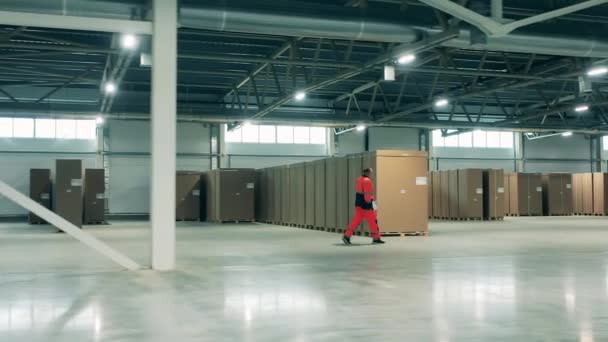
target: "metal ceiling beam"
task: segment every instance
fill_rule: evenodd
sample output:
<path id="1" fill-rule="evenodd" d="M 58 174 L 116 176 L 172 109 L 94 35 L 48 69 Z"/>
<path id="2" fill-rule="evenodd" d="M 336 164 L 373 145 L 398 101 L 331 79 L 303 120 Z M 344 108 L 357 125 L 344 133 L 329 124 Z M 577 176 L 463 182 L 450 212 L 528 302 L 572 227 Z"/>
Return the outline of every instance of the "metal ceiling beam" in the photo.
<path id="1" fill-rule="evenodd" d="M 419 0 L 432 7 L 440 10 L 466 22 L 476 27 L 489 36 L 504 36 L 519 28 L 552 19 L 564 15 L 589 8 L 595 6 L 608 3 L 608 0 L 590 0 L 580 3 L 519 20 L 504 24 L 494 19 L 485 16 L 451 1 L 441 0 Z M 495 10 L 494 5 L 491 9 Z"/>
<path id="2" fill-rule="evenodd" d="M 540 79 L 534 80 L 529 80 L 514 82 L 512 81 L 491 86 L 486 83 L 481 89 L 478 88 L 462 93 L 457 92 L 464 90 L 462 89 L 442 95 L 453 101 L 489 94 L 499 91 L 520 88 L 555 80 L 565 77 L 572 77 L 584 74 L 584 70 L 578 70 L 578 71 L 560 75 L 544 76 Z M 406 116 L 410 114 L 429 109 L 433 107 L 435 101 L 429 101 L 412 108 L 411 108 L 389 115 L 381 117 L 378 121 L 381 122 L 385 122 Z M 555 70 L 571 64 L 567 59 L 566 61 L 561 61 L 544 68 L 535 74 L 539 76 L 551 70 Z"/>
<path id="3" fill-rule="evenodd" d="M 139 34 L 152 34 L 152 26 L 151 22 L 145 21 L 127 20 L 74 16 L 55 15 L 49 14 L 18 12 L 6 11 L 0 11 L 0 24 L 5 25 L 52 28 L 59 29 L 109 32 Z"/>
<path id="4" fill-rule="evenodd" d="M 253 69 L 248 75 L 238 82 L 236 83 L 235 88 L 229 91 L 225 96 L 228 96 L 239 89 L 251 80 L 265 69 L 270 66 L 270 62 L 264 62 Z M 293 45 L 296 40 L 300 40 L 302 38 L 298 38 L 295 40 L 290 40 L 286 42 L 269 56 L 270 59 L 274 60 L 279 57 L 287 51 L 292 48 Z"/>
<path id="5" fill-rule="evenodd" d="M 339 82 L 343 80 L 351 78 L 367 71 L 379 64 L 385 63 L 392 58 L 404 53 L 411 53 L 424 51 L 440 44 L 445 41 L 456 37 L 457 33 L 451 29 L 413 44 L 403 44 L 392 49 L 390 53 L 384 54 L 367 62 L 357 69 L 350 71 L 341 72 L 335 77 L 307 86 L 299 91 L 309 92 L 326 87 Z M 262 117 L 283 105 L 292 100 L 294 94 L 288 94 L 269 105 L 252 116 L 253 120 Z"/>

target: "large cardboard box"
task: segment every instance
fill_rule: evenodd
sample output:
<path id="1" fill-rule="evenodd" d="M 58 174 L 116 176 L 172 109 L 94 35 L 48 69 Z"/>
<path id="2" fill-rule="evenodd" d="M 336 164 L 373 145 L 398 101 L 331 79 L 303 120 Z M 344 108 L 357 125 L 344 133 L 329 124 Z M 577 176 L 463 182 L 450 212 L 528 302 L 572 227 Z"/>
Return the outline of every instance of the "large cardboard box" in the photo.
<path id="1" fill-rule="evenodd" d="M 440 175 L 440 207 L 441 211 L 440 214 L 440 218 L 445 219 L 449 218 L 450 214 L 449 187 L 449 171 L 439 171 Z"/>
<path id="2" fill-rule="evenodd" d="M 593 205 L 594 196 L 593 173 L 583 173 L 581 177 L 582 179 L 582 194 L 583 214 L 594 214 L 594 203 Z"/>
<path id="3" fill-rule="evenodd" d="M 176 175 L 176 220 L 200 220 L 201 181 L 202 175 L 200 172 L 190 171 L 178 171 Z"/>
<path id="4" fill-rule="evenodd" d="M 348 194 L 349 208 L 348 214 L 349 218 L 353 219 L 355 212 L 355 203 L 356 187 L 356 183 L 357 179 L 361 176 L 363 168 L 362 159 L 362 154 L 356 154 L 347 156 L 348 162 L 348 172 L 347 176 L 348 182 Z"/>
<path id="5" fill-rule="evenodd" d="M 459 190 L 459 170 L 449 170 L 448 173 L 448 217 L 451 219 L 458 219 L 461 213 L 459 210 Z"/>
<path id="6" fill-rule="evenodd" d="M 427 178 L 429 183 L 428 186 L 428 211 L 427 216 L 432 219 L 433 213 L 433 178 L 432 173 L 430 170 L 427 176 Z"/>
<path id="7" fill-rule="evenodd" d="M 315 193 L 315 218 L 314 223 L 315 227 L 323 228 L 325 224 L 326 202 L 325 181 L 326 183 L 325 172 L 325 160 L 318 160 L 313 162 L 315 171 L 315 185 L 314 189 Z"/>
<path id="8" fill-rule="evenodd" d="M 543 205 L 542 183 L 542 175 L 537 173 L 529 173 L 528 176 L 528 181 L 529 183 L 528 188 L 529 192 L 528 215 L 533 216 L 542 216 Z"/>
<path id="9" fill-rule="evenodd" d="M 529 216 L 538 216 L 542 215 L 542 187 L 541 174 L 533 173 L 512 173 L 509 180 L 510 190 L 510 210 L 512 215 Z"/>
<path id="10" fill-rule="evenodd" d="M 83 215 L 83 173 L 81 160 L 57 160 L 56 163 L 55 197 L 54 195 L 55 205 L 55 211 L 57 214 L 78 227 L 82 227 Z"/>
<path id="11" fill-rule="evenodd" d="M 510 207 L 510 181 L 509 183 L 510 177 L 510 173 L 504 173 L 503 177 L 504 197 L 503 203 L 504 207 L 504 213 L 505 215 L 509 215 L 511 214 Z"/>
<path id="12" fill-rule="evenodd" d="M 337 229 L 337 215 L 338 217 L 337 208 L 337 178 L 336 174 L 337 164 L 337 158 L 329 158 L 325 160 L 325 222 L 324 227 L 330 229 Z"/>
<path id="13" fill-rule="evenodd" d="M 346 229 L 350 221 L 349 212 L 350 208 L 354 206 L 354 199 L 349 196 L 349 183 L 347 175 L 348 175 L 348 159 L 345 157 L 335 158 L 336 162 L 336 176 L 335 180 L 336 184 L 336 197 L 337 229 Z"/>
<path id="14" fill-rule="evenodd" d="M 306 205 L 305 189 L 306 183 L 305 174 L 306 170 L 305 167 L 305 163 L 299 163 L 292 166 L 292 170 L 295 170 L 294 179 L 293 177 L 292 181 L 296 186 L 291 188 L 295 193 L 295 198 L 296 216 L 295 223 L 299 225 L 305 225 L 306 219 L 305 205 Z"/>
<path id="15" fill-rule="evenodd" d="M 571 174 L 561 173 L 542 174 L 543 200 L 543 215 L 549 216 L 554 215 L 568 215 L 572 214 L 572 178 Z"/>
<path id="16" fill-rule="evenodd" d="M 378 214 L 378 221 L 381 231 L 386 232 L 428 232 L 427 204 L 428 184 L 428 154 L 424 151 L 405 151 L 379 150 L 371 154 L 375 171 L 375 185 L 376 199 L 379 205 Z"/>
<path id="17" fill-rule="evenodd" d="M 282 208 L 284 204 L 282 196 L 282 182 L 283 180 L 281 172 L 281 167 L 274 167 L 273 170 L 274 188 L 273 186 L 274 200 L 274 206 L 273 219 L 274 223 L 281 223 L 282 217 Z"/>
<path id="18" fill-rule="evenodd" d="M 256 171 L 256 182 L 255 189 L 256 187 L 255 196 L 255 215 L 256 221 L 261 222 L 265 222 L 267 219 L 267 207 L 268 203 L 267 201 L 268 197 L 267 190 L 267 181 L 266 177 L 267 171 L 266 169 L 260 169 Z M 201 212 L 201 220 L 203 219 L 203 215 Z"/>
<path id="19" fill-rule="evenodd" d="M 205 175 L 205 181 L 207 188 L 208 219 L 215 222 L 234 221 L 253 221 L 255 218 L 255 189 L 256 171 L 253 169 L 218 169 L 209 171 Z"/>
<path id="20" fill-rule="evenodd" d="M 85 169 L 84 186 L 84 224 L 105 223 L 105 176 L 104 169 Z M 198 205 L 196 209 L 197 215 L 199 211 Z"/>
<path id="21" fill-rule="evenodd" d="M 562 197 L 564 212 L 565 215 L 573 215 L 573 202 L 572 179 L 572 174 L 568 173 L 562 173 L 562 189 L 563 193 Z"/>
<path id="22" fill-rule="evenodd" d="M 290 216 L 291 212 L 290 193 L 291 188 L 290 175 L 290 166 L 283 166 L 279 167 L 281 178 L 281 198 L 282 202 L 281 207 L 281 217 L 280 222 L 283 224 L 287 224 L 291 222 Z"/>
<path id="23" fill-rule="evenodd" d="M 289 199 L 288 204 L 289 202 L 286 224 L 295 224 L 297 217 L 297 195 L 296 191 L 297 183 L 296 176 L 297 172 L 294 164 L 290 164 L 292 165 L 287 166 L 287 177 L 289 182 L 289 186 L 288 193 Z"/>
<path id="24" fill-rule="evenodd" d="M 578 215 L 583 214 L 583 191 L 582 187 L 583 185 L 582 178 L 582 174 L 572 174 L 572 181 L 573 203 L 573 212 Z"/>
<path id="25" fill-rule="evenodd" d="M 442 211 L 441 204 L 441 179 L 439 171 L 432 171 L 432 175 L 433 181 L 432 179 L 433 195 L 433 218 L 441 218 Z"/>
<path id="26" fill-rule="evenodd" d="M 51 174 L 50 169 L 30 169 L 30 178 L 29 182 L 30 188 L 30 198 L 42 206 L 48 209 L 51 209 L 52 198 L 51 195 L 52 191 Z M 29 223 L 34 224 L 43 224 L 47 222 L 30 211 L 29 216 Z"/>
<path id="27" fill-rule="evenodd" d="M 505 198 L 504 171 L 501 169 L 487 169 L 483 171 L 483 215 L 484 219 L 498 219 L 504 217 L 505 203 Z"/>
<path id="28" fill-rule="evenodd" d="M 313 162 L 307 162 L 305 165 L 305 171 L 306 175 L 305 182 L 306 183 L 305 190 L 306 190 L 305 195 L 306 200 L 305 207 L 305 225 L 311 227 L 315 225 L 315 187 L 315 166 Z"/>
<path id="29" fill-rule="evenodd" d="M 483 219 L 483 171 L 480 169 L 460 169 L 458 172 L 458 201 L 459 207 L 458 216 L 461 218 L 466 218 Z"/>
<path id="30" fill-rule="evenodd" d="M 594 207 L 593 213 L 597 215 L 604 215 L 608 214 L 608 173 L 593 173 L 593 209 Z"/>

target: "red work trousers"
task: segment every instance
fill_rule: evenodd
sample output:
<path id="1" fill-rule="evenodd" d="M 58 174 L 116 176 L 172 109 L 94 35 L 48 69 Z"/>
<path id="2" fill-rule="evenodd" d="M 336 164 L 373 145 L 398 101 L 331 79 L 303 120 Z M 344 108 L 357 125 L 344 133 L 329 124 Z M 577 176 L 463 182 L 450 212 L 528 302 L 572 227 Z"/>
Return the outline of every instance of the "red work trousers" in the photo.
<path id="1" fill-rule="evenodd" d="M 372 238 L 377 239 L 381 238 L 377 221 L 376 210 L 366 210 L 359 207 L 355 207 L 355 215 L 346 232 L 345 233 L 346 236 L 351 237 L 354 232 L 363 221 L 365 219 L 370 227 Z"/>

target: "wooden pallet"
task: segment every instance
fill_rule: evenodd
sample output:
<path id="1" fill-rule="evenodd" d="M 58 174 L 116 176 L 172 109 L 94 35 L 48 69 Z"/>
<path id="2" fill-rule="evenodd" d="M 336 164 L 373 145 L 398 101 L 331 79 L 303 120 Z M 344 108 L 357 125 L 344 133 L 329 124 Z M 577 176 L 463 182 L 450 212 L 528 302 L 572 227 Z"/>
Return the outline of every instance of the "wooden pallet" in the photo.
<path id="1" fill-rule="evenodd" d="M 253 223 L 256 221 L 252 220 L 218 220 L 216 221 L 210 221 L 210 222 L 219 224 L 230 223 L 237 223 L 235 224 L 242 223 Z"/>
<path id="2" fill-rule="evenodd" d="M 381 236 L 384 237 L 398 237 L 417 236 L 427 236 L 429 235 L 428 231 L 426 232 L 381 232 Z M 362 232 L 363 234 L 362 235 L 364 236 L 371 237 L 371 233 L 369 232 Z"/>
<path id="3" fill-rule="evenodd" d="M 86 225 L 108 225 L 110 224 L 106 221 L 91 221 L 93 222 L 89 222 L 83 223 Z"/>
<path id="4" fill-rule="evenodd" d="M 488 220 L 491 221 L 495 221 L 504 220 L 504 217 L 489 217 Z"/>

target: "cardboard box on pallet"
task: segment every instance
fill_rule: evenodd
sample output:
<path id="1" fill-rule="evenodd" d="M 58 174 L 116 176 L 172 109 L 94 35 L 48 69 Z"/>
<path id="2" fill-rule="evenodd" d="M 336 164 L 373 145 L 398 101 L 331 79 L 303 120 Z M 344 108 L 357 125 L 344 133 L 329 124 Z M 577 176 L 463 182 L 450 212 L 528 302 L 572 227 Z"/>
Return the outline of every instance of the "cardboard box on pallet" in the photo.
<path id="1" fill-rule="evenodd" d="M 315 193 L 314 197 L 315 199 L 315 215 L 314 226 L 320 228 L 324 227 L 325 223 L 326 204 L 325 181 L 325 160 L 318 160 L 313 162 L 315 171 L 315 185 L 314 189 Z"/>
<path id="2" fill-rule="evenodd" d="M 287 223 L 292 224 L 296 224 L 297 222 L 298 197 L 298 195 L 296 191 L 297 187 L 297 173 L 296 164 L 291 164 L 288 169 L 289 187 L 289 212 L 288 219 Z"/>
<path id="3" fill-rule="evenodd" d="M 593 209 L 593 214 L 598 215 L 604 215 L 608 214 L 608 173 L 593 173 Z"/>
<path id="4" fill-rule="evenodd" d="M 504 171 L 501 169 L 487 169 L 483 171 L 483 199 L 484 203 L 483 208 L 483 215 L 484 219 L 499 219 L 504 217 L 505 203 L 505 198 Z"/>
<path id="5" fill-rule="evenodd" d="M 509 215 L 511 214 L 510 207 L 510 173 L 504 173 L 503 180 L 504 178 L 504 211 L 505 215 Z"/>
<path id="6" fill-rule="evenodd" d="M 337 208 L 337 185 L 336 178 L 337 158 L 329 158 L 325 160 L 325 222 L 324 227 L 330 229 L 337 229 L 337 215 L 338 217 Z"/>
<path id="7" fill-rule="evenodd" d="M 581 175 L 582 185 L 582 194 L 583 214 L 590 215 L 594 213 L 594 203 L 593 205 L 594 196 L 593 173 L 584 173 Z"/>
<path id="8" fill-rule="evenodd" d="M 294 165 L 292 170 L 295 170 L 295 178 L 291 181 L 295 183 L 295 187 L 291 187 L 295 193 L 296 207 L 296 216 L 295 223 L 298 225 L 304 225 L 306 221 L 306 214 L 305 210 L 306 200 L 305 194 L 306 178 L 305 180 L 306 164 L 304 163 L 299 163 Z"/>
<path id="9" fill-rule="evenodd" d="M 510 210 L 512 215 L 529 216 L 538 216 L 542 215 L 542 188 L 541 175 L 534 173 L 511 173 L 509 181 L 510 189 Z"/>
<path id="10" fill-rule="evenodd" d="M 433 178 L 432 182 L 433 202 L 433 212 L 432 216 L 435 218 L 440 218 L 442 213 L 441 202 L 441 179 L 439 171 L 432 171 L 431 173 Z"/>
<path id="11" fill-rule="evenodd" d="M 573 204 L 573 213 L 576 214 L 582 214 L 583 210 L 582 197 L 582 191 L 581 186 L 582 188 L 581 175 L 579 174 L 573 174 L 572 177 L 572 182 Z"/>
<path id="12" fill-rule="evenodd" d="M 533 216 L 542 216 L 542 210 L 543 206 L 542 202 L 543 198 L 542 191 L 542 183 L 541 174 L 533 173 L 528 174 L 529 190 L 529 206 L 528 215 Z"/>
<path id="13" fill-rule="evenodd" d="M 483 219 L 483 171 L 480 169 L 462 169 L 458 171 L 458 200 L 459 208 L 458 215 L 460 218 Z"/>
<path id="14" fill-rule="evenodd" d="M 194 171 L 178 171 L 176 175 L 176 220 L 189 220 L 196 221 L 200 220 L 200 209 L 201 187 L 201 181 L 202 173 Z M 88 176 L 85 174 L 85 181 Z M 88 180 L 86 182 L 88 185 Z"/>
<path id="15" fill-rule="evenodd" d="M 337 215 L 336 219 L 337 229 L 346 229 L 350 222 L 349 211 L 354 204 L 354 199 L 349 197 L 349 183 L 347 175 L 348 175 L 348 161 L 347 157 L 339 157 L 335 158 L 336 164 L 335 180 L 336 186 L 336 211 Z"/>
<path id="16" fill-rule="evenodd" d="M 305 165 L 305 174 L 306 172 L 305 183 L 306 183 L 305 190 L 306 190 L 305 195 L 306 200 L 305 207 L 305 226 L 315 226 L 315 171 L 315 166 L 313 162 L 307 162 Z"/>
<path id="17" fill-rule="evenodd" d="M 450 209 L 449 194 L 449 171 L 439 171 L 440 175 L 440 218 L 449 218 L 450 214 L 449 207 Z"/>
<path id="18" fill-rule="evenodd" d="M 105 223 L 105 176 L 104 169 L 85 169 L 84 184 L 84 202 L 83 206 L 84 214 L 84 224 Z M 198 214 L 199 208 L 195 208 Z"/>
<path id="19" fill-rule="evenodd" d="M 83 173 L 81 160 L 56 160 L 56 167 L 55 194 L 54 198 L 55 204 L 55 211 L 57 214 L 78 227 L 82 227 L 83 215 Z"/>
<path id="20" fill-rule="evenodd" d="M 427 177 L 429 183 L 428 186 L 428 211 L 427 216 L 432 219 L 433 213 L 433 180 L 432 173 L 433 172 L 429 171 Z"/>
<path id="21" fill-rule="evenodd" d="M 30 187 L 30 198 L 47 209 L 51 209 L 52 198 L 51 197 L 52 190 L 51 173 L 50 169 L 30 169 L 30 179 L 29 183 Z M 29 223 L 34 224 L 43 224 L 47 222 L 30 211 L 29 216 Z"/>
<path id="22" fill-rule="evenodd" d="M 378 220 L 382 232 L 417 232 L 426 233 L 428 229 L 427 205 L 428 185 L 428 154 L 424 151 L 403 151 L 379 150 L 371 154 L 372 165 L 375 165 L 376 197 L 379 206 Z"/>
<path id="23" fill-rule="evenodd" d="M 349 204 L 348 209 L 348 216 L 351 220 L 354 216 L 355 212 L 354 203 L 355 205 L 355 196 L 356 192 L 355 188 L 357 179 L 361 176 L 362 168 L 363 170 L 362 161 L 362 156 L 359 154 L 355 155 L 351 155 L 347 156 L 348 164 L 348 172 L 347 176 L 348 182 L 348 200 Z"/>
<path id="24" fill-rule="evenodd" d="M 255 218 L 255 169 L 217 169 L 205 172 L 205 181 L 207 189 L 208 220 L 217 222 L 230 221 L 253 221 Z"/>
<path id="25" fill-rule="evenodd" d="M 560 173 L 549 173 L 542 175 L 543 199 L 543 215 L 547 216 L 558 215 L 568 215 L 572 214 L 572 194 L 571 190 L 572 186 L 572 178 L 570 174 Z"/>
<path id="26" fill-rule="evenodd" d="M 290 208 L 291 208 L 290 203 L 290 192 L 291 188 L 290 175 L 290 166 L 283 166 L 279 168 L 281 176 L 281 198 L 282 202 L 281 211 L 281 218 L 280 222 L 283 224 L 288 224 L 290 221 L 290 213 L 291 215 Z"/>
<path id="27" fill-rule="evenodd" d="M 448 218 L 453 219 L 457 219 L 460 217 L 459 204 L 460 199 L 459 190 L 459 174 L 460 170 L 447 170 L 448 176 Z"/>

